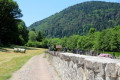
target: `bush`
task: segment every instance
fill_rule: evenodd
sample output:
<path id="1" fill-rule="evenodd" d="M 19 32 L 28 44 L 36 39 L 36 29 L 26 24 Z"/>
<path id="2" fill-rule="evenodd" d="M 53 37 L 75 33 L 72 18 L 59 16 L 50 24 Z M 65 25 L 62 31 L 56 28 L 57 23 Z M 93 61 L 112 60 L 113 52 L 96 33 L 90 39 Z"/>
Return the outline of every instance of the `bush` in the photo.
<path id="1" fill-rule="evenodd" d="M 34 42 L 28 41 L 28 43 L 24 46 L 32 47 L 36 47 L 40 48 L 41 47 L 41 43 L 36 41 Z"/>
<path id="2" fill-rule="evenodd" d="M 44 48 L 48 48 L 48 42 L 45 38 L 41 43 L 41 47 Z"/>
<path id="3" fill-rule="evenodd" d="M 25 46 L 31 47 L 44 48 L 48 48 L 48 40 L 47 39 L 43 39 L 42 42 L 34 41 L 35 42 L 30 41 L 29 40 L 27 44 L 25 44 Z"/>

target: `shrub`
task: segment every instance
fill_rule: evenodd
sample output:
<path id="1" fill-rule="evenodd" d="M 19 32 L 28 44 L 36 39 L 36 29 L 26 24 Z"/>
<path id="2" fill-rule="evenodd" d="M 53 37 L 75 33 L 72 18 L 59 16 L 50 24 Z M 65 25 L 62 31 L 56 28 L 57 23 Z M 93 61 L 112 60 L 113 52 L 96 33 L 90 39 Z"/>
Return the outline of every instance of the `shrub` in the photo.
<path id="1" fill-rule="evenodd" d="M 34 42 L 28 41 L 28 43 L 24 46 L 33 47 L 39 47 L 40 48 L 41 47 L 41 43 L 36 41 Z"/>

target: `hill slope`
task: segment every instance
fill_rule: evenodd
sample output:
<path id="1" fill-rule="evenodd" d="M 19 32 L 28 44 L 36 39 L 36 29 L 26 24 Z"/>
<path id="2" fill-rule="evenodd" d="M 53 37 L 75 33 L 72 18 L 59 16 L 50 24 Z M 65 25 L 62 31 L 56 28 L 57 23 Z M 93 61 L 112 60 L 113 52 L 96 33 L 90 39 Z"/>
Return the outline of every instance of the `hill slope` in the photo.
<path id="1" fill-rule="evenodd" d="M 33 28 L 35 28 L 38 33 L 39 29 L 41 31 L 43 31 L 48 38 L 51 37 L 60 37 L 69 36 L 75 34 L 83 35 L 87 34 L 90 28 L 95 28 L 99 31 L 103 31 L 101 30 L 108 28 L 113 28 L 115 26 L 120 25 L 120 3 L 100 2 L 102 1 L 89 1 L 91 2 L 86 2 L 75 5 L 65 9 L 62 11 L 43 20 L 33 23 L 29 28 L 29 30 Z"/>

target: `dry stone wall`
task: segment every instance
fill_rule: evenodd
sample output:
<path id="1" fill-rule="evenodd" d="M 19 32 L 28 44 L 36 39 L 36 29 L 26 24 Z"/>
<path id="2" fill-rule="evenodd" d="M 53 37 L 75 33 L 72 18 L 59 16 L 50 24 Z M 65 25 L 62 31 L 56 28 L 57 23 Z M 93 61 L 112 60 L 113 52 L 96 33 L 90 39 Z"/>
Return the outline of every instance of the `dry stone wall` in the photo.
<path id="1" fill-rule="evenodd" d="M 107 58 L 102 57 L 90 56 L 75 54 L 71 53 L 67 53 L 57 52 L 49 51 L 47 55 L 48 60 L 55 68 L 58 73 L 61 77 L 62 80 L 120 80 L 120 60 Z"/>

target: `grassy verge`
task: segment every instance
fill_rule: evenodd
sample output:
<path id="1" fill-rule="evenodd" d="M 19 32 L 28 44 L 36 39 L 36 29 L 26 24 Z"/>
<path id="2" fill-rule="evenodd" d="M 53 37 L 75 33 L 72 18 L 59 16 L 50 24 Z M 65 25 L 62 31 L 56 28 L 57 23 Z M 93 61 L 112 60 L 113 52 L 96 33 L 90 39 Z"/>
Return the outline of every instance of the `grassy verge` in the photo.
<path id="1" fill-rule="evenodd" d="M 40 54 L 44 52 L 45 50 L 46 49 L 36 48 L 27 48 L 27 50 L 25 54 L 23 53 L 15 53 L 14 54 L 13 49 L 9 48 L 3 48 L 1 49 L 0 50 L 0 80 L 6 80 L 11 77 L 12 73 L 19 69 L 32 57 Z"/>

